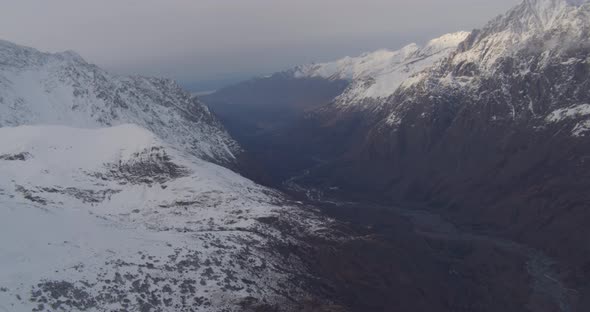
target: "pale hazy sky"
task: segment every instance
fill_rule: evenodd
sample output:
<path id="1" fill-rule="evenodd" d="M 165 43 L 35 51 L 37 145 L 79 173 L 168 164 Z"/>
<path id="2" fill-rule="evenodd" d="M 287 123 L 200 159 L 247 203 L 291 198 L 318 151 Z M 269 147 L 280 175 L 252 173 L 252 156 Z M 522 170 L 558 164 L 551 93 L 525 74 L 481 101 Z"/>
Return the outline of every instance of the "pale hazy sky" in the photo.
<path id="1" fill-rule="evenodd" d="M 424 43 L 427 39 L 446 33 L 461 30 L 470 30 L 484 25 L 486 21 L 517 4 L 519 0 L 268 0 L 0 0 L 0 38 L 47 51 L 75 50 L 89 61 L 109 70 L 125 74 L 146 74 L 174 78 L 187 85 L 209 80 L 220 80 L 246 77 L 285 69 L 297 64 L 329 60 L 381 48 L 397 48 L 411 42 Z"/>

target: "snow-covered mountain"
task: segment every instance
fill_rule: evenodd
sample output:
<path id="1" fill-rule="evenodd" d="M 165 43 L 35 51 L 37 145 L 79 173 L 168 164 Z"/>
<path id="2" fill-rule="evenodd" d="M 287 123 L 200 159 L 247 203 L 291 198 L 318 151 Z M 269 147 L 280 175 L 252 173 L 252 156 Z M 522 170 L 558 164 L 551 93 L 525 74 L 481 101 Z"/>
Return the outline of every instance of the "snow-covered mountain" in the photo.
<path id="1" fill-rule="evenodd" d="M 240 147 L 227 133 L 208 108 L 192 98 L 190 94 L 183 90 L 172 80 L 143 77 L 123 77 L 111 74 L 85 61 L 78 55 L 73 52 L 51 54 L 20 46 L 4 41 L 0 41 L 0 126 L 12 126 L 38 124 L 96 128 L 131 123 L 136 124 L 148 129 L 167 142 L 184 149 L 199 157 L 224 165 L 233 164 L 241 151 Z"/>
<path id="2" fill-rule="evenodd" d="M 328 222 L 303 205 L 289 200 L 281 193 L 261 186 L 227 169 L 238 164 L 241 148 L 229 135 L 223 126 L 207 108 L 170 80 L 141 77 L 123 77 L 110 74 L 86 62 L 74 52 L 49 54 L 0 40 L 0 264 L 0 311 L 254 311 L 280 306 L 285 310 L 295 310 L 299 304 L 314 296 L 305 287 L 308 277 L 303 259 L 294 254 L 284 257 L 284 250 L 291 248 L 307 248 L 303 238 L 316 235 Z"/>
<path id="3" fill-rule="evenodd" d="M 523 50 L 544 50 L 547 56 L 551 56 L 551 52 L 568 50 L 588 41 L 588 26 L 590 22 L 588 18 L 588 1 L 584 0 L 525 0 L 519 5 L 488 23 L 484 28 L 473 33 L 460 52 L 454 59 L 453 64 L 468 63 L 475 63 L 483 70 L 491 70 L 499 58 L 514 56 Z"/>
<path id="4" fill-rule="evenodd" d="M 587 130 L 585 104 L 590 103 L 588 68 L 590 61 L 590 1 L 549 0 L 526 0 L 521 4 L 487 24 L 483 29 L 474 31 L 451 57 L 412 80 L 408 87 L 399 91 L 389 103 L 387 123 L 395 128 L 410 110 L 424 109 L 424 118 L 439 106 L 436 102 L 452 101 L 461 105 L 477 105 L 490 121 L 510 120 L 516 122 L 526 122 L 539 129 L 549 127 L 554 123 L 578 121 L 570 125 L 570 134 L 581 135 Z M 575 114 L 558 114 L 564 110 L 579 112 Z"/>
<path id="5" fill-rule="evenodd" d="M 545 294 L 557 293 L 556 303 L 563 312 L 586 306 L 590 297 L 588 254 L 590 183 L 590 0 L 526 0 L 477 31 L 448 34 L 421 46 L 413 44 L 396 51 L 383 50 L 333 62 L 308 65 L 239 84 L 205 97 L 208 102 L 220 101 L 222 116 L 275 172 L 278 180 L 288 177 L 292 187 L 306 186 L 320 194 L 333 194 L 398 204 L 410 202 L 443 215 L 453 233 L 469 229 L 486 235 L 471 237 L 442 235 L 453 245 L 439 244 L 437 237 L 419 238 L 427 250 L 443 255 L 450 260 L 432 265 L 442 269 L 440 285 L 466 277 L 468 290 L 477 274 L 453 269 L 463 261 L 485 258 L 494 253 L 487 246 L 484 254 L 475 252 L 471 240 L 497 236 L 541 250 L 557 262 L 541 260 L 542 266 L 555 267 L 556 276 L 541 271 L 530 291 L 535 300 L 518 304 L 534 310 Z M 306 207 L 215 164 L 231 164 L 241 150 L 207 109 L 169 80 L 114 76 L 88 64 L 73 52 L 48 54 L 0 41 L 0 281 L 0 311 L 60 310 L 203 311 L 252 311 L 297 310 L 300 302 L 313 297 L 306 285 L 305 247 L 330 233 L 330 222 Z M 390 280 L 379 275 L 391 262 L 375 270 L 354 258 L 350 266 L 335 267 L 336 283 L 351 280 L 340 277 L 358 269 L 380 283 L 410 285 L 407 271 Z M 429 292 L 416 288 L 419 298 L 432 294 L 448 308 L 479 309 L 481 301 L 451 306 L 443 291 Z M 475 269 L 483 275 L 486 297 L 496 271 L 507 271 L 500 262 Z M 339 241 L 324 251 L 337 259 Z M 368 286 L 370 299 L 380 289 L 361 279 Z M 362 228 L 363 244 L 375 238 Z M 527 262 L 525 270 L 537 274 L 535 263 Z M 366 250 L 362 244 L 352 252 L 352 258 Z M 334 285 L 320 283 L 320 290 L 331 291 Z M 415 242 L 405 240 L 400 254 Z M 331 271 L 332 261 L 320 268 Z M 437 227 L 429 220 L 424 228 Z M 345 285 L 344 295 L 353 292 Z"/>
<path id="6" fill-rule="evenodd" d="M 414 43 L 408 45 L 399 50 L 382 50 L 364 54 L 358 57 L 348 57 L 332 62 L 299 66 L 293 70 L 295 77 L 321 77 L 327 79 L 338 79 L 351 81 L 351 85 L 339 96 L 334 101 L 335 107 L 340 110 L 354 110 L 377 109 L 377 102 L 381 102 L 393 94 L 402 83 L 408 83 L 408 79 L 412 78 L 424 70 L 430 67 L 454 52 L 459 44 L 467 38 L 469 32 L 459 32 L 444 35 L 430 41 L 422 47 Z"/>
<path id="7" fill-rule="evenodd" d="M 279 304 L 287 309 L 293 299 L 307 296 L 299 278 L 306 273 L 297 257 L 280 256 L 280 246 L 299 244 L 298 237 L 318 231 L 324 224 L 312 213 L 283 198 L 281 194 L 262 187 L 224 168 L 204 161 L 159 139 L 152 133 L 136 125 L 120 125 L 101 129 L 80 129 L 62 126 L 24 126 L 0 128 L 0 303 L 0 310 L 7 311 L 238 311 L 259 306 Z"/>
<path id="8" fill-rule="evenodd" d="M 358 139 L 345 141 L 347 150 L 339 160 L 315 169 L 306 179 L 318 184 L 338 187 L 342 190 L 403 202 L 418 202 L 443 212 L 446 217 L 472 227 L 508 236 L 545 251 L 567 266 L 568 287 L 578 290 L 578 298 L 590 298 L 590 288 L 582 281 L 589 275 L 579 275 L 588 259 L 590 248 L 582 243 L 590 233 L 587 226 L 590 179 L 590 111 L 590 1 L 526 0 L 504 14 L 494 19 L 481 29 L 473 31 L 449 56 L 404 82 L 373 115 L 352 114 L 350 123 L 325 122 L 331 115 L 323 113 L 319 121 L 324 127 L 324 144 L 335 142 L 332 133 L 348 133 L 340 129 L 351 129 Z"/>

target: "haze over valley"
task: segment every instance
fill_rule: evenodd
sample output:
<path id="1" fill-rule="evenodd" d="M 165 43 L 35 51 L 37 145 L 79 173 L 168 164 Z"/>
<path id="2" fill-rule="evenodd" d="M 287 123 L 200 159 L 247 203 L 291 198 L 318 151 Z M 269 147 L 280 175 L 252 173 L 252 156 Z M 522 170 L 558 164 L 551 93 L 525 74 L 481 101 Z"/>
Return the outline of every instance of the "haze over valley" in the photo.
<path id="1" fill-rule="evenodd" d="M 6 3 L 0 21 L 0 105 L 0 311 L 290 311 L 325 312 L 360 311 L 491 311 L 570 312 L 590 310 L 590 67 L 590 0 L 462 1 L 342 1 L 275 3 L 263 0 L 239 3 L 202 0 L 191 2 L 110 2 L 111 6 L 60 0 L 32 7 L 29 3 Z"/>

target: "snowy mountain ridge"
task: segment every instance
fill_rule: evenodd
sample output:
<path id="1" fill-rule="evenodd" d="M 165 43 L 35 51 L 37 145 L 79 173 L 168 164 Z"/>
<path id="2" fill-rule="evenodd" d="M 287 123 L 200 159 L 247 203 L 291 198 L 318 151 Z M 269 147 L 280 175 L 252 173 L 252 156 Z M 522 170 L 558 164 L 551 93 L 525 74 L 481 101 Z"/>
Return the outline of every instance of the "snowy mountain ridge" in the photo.
<path id="1" fill-rule="evenodd" d="M 294 77 L 322 77 L 328 79 L 339 79 L 352 81 L 352 85 L 339 97 L 335 101 L 343 106 L 352 105 L 357 102 L 361 102 L 366 99 L 382 99 L 392 95 L 401 84 L 409 78 L 434 64 L 450 54 L 470 34 L 467 32 L 458 32 L 447 34 L 432 40 L 422 47 L 414 43 L 408 45 L 399 50 L 394 51 L 388 50 L 380 50 L 362 55 L 358 57 L 348 57 L 332 62 L 318 64 L 304 65 L 294 69 Z"/>
<path id="2" fill-rule="evenodd" d="M 25 68 L 31 66 L 41 66 L 52 61 L 62 61 L 80 63 L 87 63 L 81 56 L 72 50 L 56 53 L 46 53 L 33 48 L 19 45 L 12 42 L 0 39 L 0 45 L 1 49 L 0 52 L 1 60 L 0 65 L 3 69 L 16 68 Z"/>
<path id="3" fill-rule="evenodd" d="M 14 126 L 32 124 L 43 124 L 98 128 L 131 123 L 140 125 L 153 132 L 161 138 L 202 158 L 221 164 L 233 164 L 242 149 L 227 133 L 221 124 L 209 110 L 171 80 L 136 76 L 132 77 L 123 77 L 110 74 L 94 65 L 88 63 L 74 52 L 67 52 L 52 54 L 21 46 L 0 40 L 0 126 Z"/>
<path id="4" fill-rule="evenodd" d="M 565 109 L 588 102 L 587 88 L 588 82 L 584 76 L 589 62 L 590 41 L 588 35 L 590 31 L 590 1 L 550 0 L 527 0 L 491 21 L 481 29 L 473 31 L 454 53 L 446 59 L 404 83 L 408 88 L 399 90 L 391 101 L 385 106 L 389 116 L 383 122 L 396 130 L 409 111 L 424 109 L 421 115 L 429 119 L 437 109 L 437 102 L 468 103 L 487 106 L 486 113 L 492 122 L 504 120 L 517 121 L 531 120 L 537 129 L 542 129 Z M 581 136 L 588 132 L 588 122 L 583 115 L 576 114 L 569 118 L 563 118 L 558 121 L 571 123 L 571 135 Z M 438 98 L 435 102 L 427 97 Z"/>
<path id="5" fill-rule="evenodd" d="M 522 49 L 541 49 L 549 51 L 564 50 L 575 47 L 581 43 L 587 42 L 587 33 L 590 26 L 590 2 L 583 0 L 578 1 L 570 0 L 525 0 L 519 5 L 493 20 L 480 30 L 474 32 L 460 48 L 460 53 L 455 57 L 454 64 L 469 63 L 474 63 L 484 71 L 491 69 L 496 61 L 503 57 L 510 57 Z"/>
<path id="6" fill-rule="evenodd" d="M 396 92 L 401 87 L 407 87 L 419 79 L 422 73 L 446 58 L 455 51 L 457 47 L 469 34 L 468 32 L 458 32 L 456 33 L 448 34 L 432 40 L 422 48 L 416 47 L 416 51 L 400 62 L 392 64 L 394 66 L 386 67 L 374 75 L 365 76 L 354 80 L 347 90 L 333 101 L 339 111 L 346 110 L 367 110 L 376 111 L 381 108 L 385 100 Z"/>

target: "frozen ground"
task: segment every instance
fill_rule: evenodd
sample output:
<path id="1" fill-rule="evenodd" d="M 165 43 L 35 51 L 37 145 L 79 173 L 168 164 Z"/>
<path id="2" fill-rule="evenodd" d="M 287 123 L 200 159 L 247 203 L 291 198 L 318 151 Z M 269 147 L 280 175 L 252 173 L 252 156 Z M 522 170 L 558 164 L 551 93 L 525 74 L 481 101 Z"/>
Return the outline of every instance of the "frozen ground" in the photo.
<path id="1" fill-rule="evenodd" d="M 0 129 L 0 287 L 0 310 L 13 311 L 69 311 L 74 310 L 97 311 L 239 311 L 248 306 L 267 304 L 289 304 L 289 300 L 306 296 L 297 278 L 302 272 L 298 259 L 280 256 L 279 246 L 297 243 L 297 236 L 321 231 L 322 220 L 283 199 L 280 194 L 260 186 L 228 170 L 171 148 L 148 131 L 132 124 L 92 130 L 53 126 L 25 126 Z"/>

